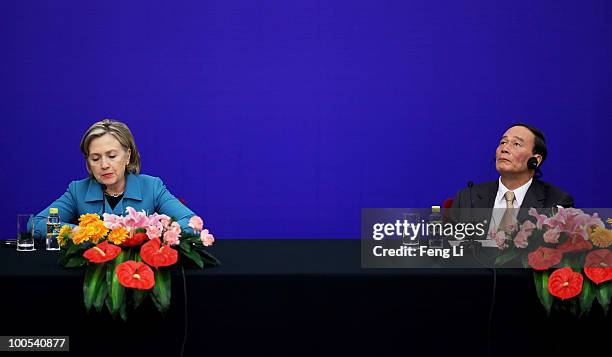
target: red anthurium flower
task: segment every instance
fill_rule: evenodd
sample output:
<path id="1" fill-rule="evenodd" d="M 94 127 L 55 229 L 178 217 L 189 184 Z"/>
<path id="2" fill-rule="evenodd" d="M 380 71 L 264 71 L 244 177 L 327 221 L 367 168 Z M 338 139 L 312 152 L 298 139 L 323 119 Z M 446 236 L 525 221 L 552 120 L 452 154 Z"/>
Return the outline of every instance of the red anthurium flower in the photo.
<path id="1" fill-rule="evenodd" d="M 593 246 L 591 242 L 585 240 L 579 236 L 574 236 L 568 238 L 564 243 L 560 244 L 557 248 L 561 253 L 576 252 L 590 250 Z"/>
<path id="2" fill-rule="evenodd" d="M 178 252 L 175 250 L 164 244 L 162 245 L 159 238 L 155 238 L 142 245 L 140 252 L 142 259 L 148 264 L 154 267 L 161 267 L 168 266 L 172 265 L 176 263 L 178 259 Z"/>
<path id="3" fill-rule="evenodd" d="M 554 271 L 550 276 L 548 282 L 548 290 L 552 295 L 560 298 L 563 300 L 574 297 L 580 294 L 582 290 L 583 276 L 577 272 L 573 272 L 571 268 L 565 267 Z"/>
<path id="4" fill-rule="evenodd" d="M 144 290 L 151 289 L 155 284 L 154 274 L 150 267 L 143 263 L 130 260 L 117 265 L 115 272 L 121 285 L 127 288 L 132 288 Z"/>
<path id="5" fill-rule="evenodd" d="M 588 278 L 597 284 L 610 280 L 612 280 L 612 251 L 608 249 L 599 249 L 588 253 L 585 260 L 584 271 Z"/>
<path id="6" fill-rule="evenodd" d="M 129 238 L 121 244 L 121 246 L 128 247 L 132 247 L 137 246 L 141 244 L 146 240 L 148 239 L 148 236 L 144 233 L 136 233 L 130 238 Z"/>
<path id="7" fill-rule="evenodd" d="M 552 266 L 558 264 L 561 260 L 562 256 L 561 252 L 555 249 L 547 248 L 543 247 L 539 247 L 536 251 L 528 254 L 528 261 L 530 266 L 535 270 L 547 270 Z"/>
<path id="8" fill-rule="evenodd" d="M 91 262 L 96 263 L 101 263 L 112 260 L 121 253 L 121 248 L 113 244 L 108 243 L 108 241 L 105 241 L 89 249 L 84 252 L 83 256 Z"/>

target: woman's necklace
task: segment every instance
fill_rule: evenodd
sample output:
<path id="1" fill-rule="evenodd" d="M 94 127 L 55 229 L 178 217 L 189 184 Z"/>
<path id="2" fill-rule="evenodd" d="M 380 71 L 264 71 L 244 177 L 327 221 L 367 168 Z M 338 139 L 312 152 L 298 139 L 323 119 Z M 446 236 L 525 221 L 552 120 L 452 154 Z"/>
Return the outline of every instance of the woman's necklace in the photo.
<path id="1" fill-rule="evenodd" d="M 106 191 L 104 193 L 109 196 L 115 198 L 119 197 L 119 196 L 123 195 L 124 192 L 123 191 L 119 193 L 115 194 L 112 194 Z"/>

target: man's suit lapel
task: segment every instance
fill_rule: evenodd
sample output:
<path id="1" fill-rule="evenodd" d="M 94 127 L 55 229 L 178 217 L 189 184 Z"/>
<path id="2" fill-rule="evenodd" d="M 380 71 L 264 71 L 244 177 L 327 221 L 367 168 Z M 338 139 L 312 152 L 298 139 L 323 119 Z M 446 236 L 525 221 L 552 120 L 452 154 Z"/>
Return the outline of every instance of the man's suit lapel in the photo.
<path id="1" fill-rule="evenodd" d="M 494 205 L 495 198 L 497 194 L 498 186 L 498 181 L 493 181 L 483 185 L 479 186 L 477 190 L 476 195 L 477 200 L 474 203 L 474 207 L 481 207 L 492 208 Z"/>
<path id="2" fill-rule="evenodd" d="M 519 222 L 521 222 L 528 218 L 529 218 L 528 211 L 531 208 L 543 208 L 546 199 L 546 195 L 543 189 L 542 185 L 538 180 L 534 179 L 527 192 L 523 200 L 519 213 L 518 218 Z"/>
<path id="3" fill-rule="evenodd" d="M 476 191 L 476 199 L 474 203 L 474 206 L 476 209 L 474 216 L 477 222 L 482 222 L 487 221 L 490 225 L 489 219 L 491 218 L 494 204 L 495 198 L 497 194 L 498 186 L 498 181 L 493 181 L 484 185 L 480 185 Z M 487 223 L 486 231 L 488 232 L 488 225 Z"/>

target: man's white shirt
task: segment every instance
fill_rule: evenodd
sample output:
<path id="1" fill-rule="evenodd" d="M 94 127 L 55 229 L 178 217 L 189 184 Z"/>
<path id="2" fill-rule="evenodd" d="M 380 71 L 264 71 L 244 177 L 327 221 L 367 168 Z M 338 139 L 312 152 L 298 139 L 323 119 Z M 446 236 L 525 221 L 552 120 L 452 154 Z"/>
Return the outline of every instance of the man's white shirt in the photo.
<path id="1" fill-rule="evenodd" d="M 533 178 L 521 186 L 515 189 L 516 190 L 511 190 L 504 186 L 501 180 L 501 177 L 499 177 L 498 182 L 498 188 L 496 197 L 494 203 L 490 227 L 493 226 L 497 227 L 501 221 L 506 208 L 506 201 L 504 195 L 509 191 L 514 191 L 515 199 L 513 203 L 513 208 L 519 208 L 522 204 L 526 194 L 533 180 Z M 513 212 L 515 212 L 515 218 L 519 210 L 517 209 Z"/>

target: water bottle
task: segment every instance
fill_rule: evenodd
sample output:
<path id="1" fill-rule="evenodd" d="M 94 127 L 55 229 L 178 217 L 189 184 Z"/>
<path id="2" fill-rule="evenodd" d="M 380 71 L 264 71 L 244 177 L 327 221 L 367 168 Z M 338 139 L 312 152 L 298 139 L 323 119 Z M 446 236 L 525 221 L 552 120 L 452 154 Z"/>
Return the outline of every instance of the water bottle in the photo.
<path id="1" fill-rule="evenodd" d="M 47 221 L 46 247 L 46 250 L 51 251 L 56 250 L 60 250 L 60 247 L 57 238 L 59 236 L 60 228 L 60 219 L 57 208 L 49 208 L 49 215 Z"/>
<path id="2" fill-rule="evenodd" d="M 431 211 L 432 211 L 429 217 L 428 221 L 432 229 L 429 233 L 429 247 L 442 248 L 443 246 L 443 220 L 442 216 L 440 212 L 440 206 L 432 206 Z M 434 225 L 435 223 L 435 229 L 433 225 Z"/>

